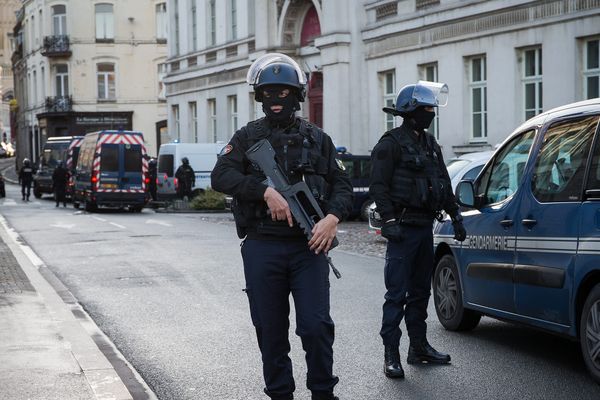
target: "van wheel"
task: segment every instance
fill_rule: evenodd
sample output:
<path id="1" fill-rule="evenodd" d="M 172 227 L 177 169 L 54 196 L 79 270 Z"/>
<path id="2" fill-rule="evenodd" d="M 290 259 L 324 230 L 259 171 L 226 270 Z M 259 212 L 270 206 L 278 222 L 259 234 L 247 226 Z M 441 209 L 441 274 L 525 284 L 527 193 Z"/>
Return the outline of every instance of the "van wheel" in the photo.
<path id="1" fill-rule="evenodd" d="M 85 211 L 89 212 L 93 212 L 97 210 L 97 206 L 93 202 L 86 200 L 85 199 L 84 206 Z"/>
<path id="2" fill-rule="evenodd" d="M 591 375 L 596 382 L 600 384 L 600 282 L 591 290 L 584 305 L 580 319 L 579 336 L 582 353 L 585 363 Z"/>
<path id="3" fill-rule="evenodd" d="M 143 207 L 144 206 L 133 206 L 128 208 L 130 212 L 139 213 L 142 211 Z"/>
<path id="4" fill-rule="evenodd" d="M 438 318 L 441 323 L 447 330 L 456 331 L 466 331 L 474 329 L 478 324 L 481 318 L 480 314 L 474 311 L 463 308 L 461 285 L 455 260 L 451 255 L 446 255 L 441 258 L 436 267 L 434 274 L 433 287 L 435 308 Z"/>
<path id="5" fill-rule="evenodd" d="M 73 205 L 75 209 L 79 209 L 80 207 L 80 203 L 76 201 L 73 201 Z"/>
<path id="6" fill-rule="evenodd" d="M 40 199 L 42 196 L 42 194 L 37 185 L 34 185 L 33 192 L 35 198 Z"/>

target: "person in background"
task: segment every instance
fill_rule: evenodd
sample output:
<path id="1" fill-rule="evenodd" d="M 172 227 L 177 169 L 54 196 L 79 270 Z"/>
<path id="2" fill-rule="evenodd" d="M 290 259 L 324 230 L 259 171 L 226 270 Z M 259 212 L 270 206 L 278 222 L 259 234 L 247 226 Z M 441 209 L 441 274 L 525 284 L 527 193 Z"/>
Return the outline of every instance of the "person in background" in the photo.
<path id="1" fill-rule="evenodd" d="M 23 164 L 19 171 L 18 175 L 19 183 L 21 185 L 22 201 L 29 201 L 30 194 L 31 190 L 31 186 L 33 181 L 34 170 L 28 157 L 23 159 Z"/>
<path id="2" fill-rule="evenodd" d="M 177 188 L 177 194 L 180 199 L 184 199 L 185 198 L 190 199 L 192 196 L 192 189 L 195 184 L 195 173 L 193 169 L 190 165 L 189 160 L 186 156 L 181 159 L 182 164 L 178 168 L 175 175 L 178 183 Z"/>
<path id="3" fill-rule="evenodd" d="M 157 201 L 157 161 L 154 157 L 149 160 L 148 165 L 148 175 L 149 181 L 148 188 L 148 192 L 150 195 L 152 201 Z"/>
<path id="4" fill-rule="evenodd" d="M 59 207 L 59 203 L 63 202 L 63 207 L 66 207 L 66 189 L 68 182 L 68 172 L 64 165 L 63 161 L 59 161 L 54 171 L 52 176 L 54 195 L 55 195 L 56 207 Z"/>

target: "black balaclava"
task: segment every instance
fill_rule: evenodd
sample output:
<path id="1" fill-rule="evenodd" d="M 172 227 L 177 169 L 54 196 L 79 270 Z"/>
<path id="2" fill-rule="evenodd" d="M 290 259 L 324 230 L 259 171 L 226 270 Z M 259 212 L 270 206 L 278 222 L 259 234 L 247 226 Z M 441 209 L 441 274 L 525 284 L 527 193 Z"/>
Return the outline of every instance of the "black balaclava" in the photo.
<path id="1" fill-rule="evenodd" d="M 424 106 L 420 106 L 410 113 L 406 114 L 408 121 L 413 125 L 414 129 L 419 130 L 428 129 L 436 115 L 434 111 L 427 111 Z"/>
<path id="2" fill-rule="evenodd" d="M 284 123 L 289 121 L 293 118 L 295 111 L 300 109 L 297 92 L 295 88 L 284 85 L 268 85 L 259 90 L 270 93 L 270 97 L 262 96 L 262 108 L 267 118 L 276 123 Z M 288 89 L 290 92 L 288 96 L 284 98 L 279 98 L 278 95 L 283 89 Z M 273 112 L 270 107 L 278 104 L 284 108 L 278 113 Z"/>

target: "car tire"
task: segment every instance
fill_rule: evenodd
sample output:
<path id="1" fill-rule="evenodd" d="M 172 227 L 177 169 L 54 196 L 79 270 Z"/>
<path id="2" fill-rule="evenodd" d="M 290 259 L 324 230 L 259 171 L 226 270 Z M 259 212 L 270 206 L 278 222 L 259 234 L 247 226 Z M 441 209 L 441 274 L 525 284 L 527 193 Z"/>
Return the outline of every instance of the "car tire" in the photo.
<path id="1" fill-rule="evenodd" d="M 84 202 L 84 208 L 86 212 L 92 212 L 96 211 L 97 207 L 93 202 L 89 201 L 86 199 Z"/>
<path id="2" fill-rule="evenodd" d="M 33 192 L 35 198 L 40 199 L 42 196 L 42 194 L 37 185 L 34 185 Z"/>
<path id="3" fill-rule="evenodd" d="M 372 203 L 372 200 L 368 199 L 362 204 L 359 217 L 361 221 L 368 221 L 369 219 L 369 208 Z"/>
<path id="4" fill-rule="evenodd" d="M 446 255 L 439 260 L 435 269 L 433 282 L 434 302 L 437 315 L 439 320 L 445 329 L 453 331 L 466 331 L 474 329 L 478 324 L 481 318 L 481 314 L 463 307 L 462 294 L 462 288 L 454 256 Z"/>
<path id="5" fill-rule="evenodd" d="M 583 357 L 588 370 L 595 381 L 600 384 L 600 282 L 593 287 L 588 295 L 581 314 L 579 332 L 580 345 Z"/>
<path id="6" fill-rule="evenodd" d="M 77 201 L 73 201 L 73 205 L 75 209 L 79 209 L 80 207 L 80 203 Z"/>

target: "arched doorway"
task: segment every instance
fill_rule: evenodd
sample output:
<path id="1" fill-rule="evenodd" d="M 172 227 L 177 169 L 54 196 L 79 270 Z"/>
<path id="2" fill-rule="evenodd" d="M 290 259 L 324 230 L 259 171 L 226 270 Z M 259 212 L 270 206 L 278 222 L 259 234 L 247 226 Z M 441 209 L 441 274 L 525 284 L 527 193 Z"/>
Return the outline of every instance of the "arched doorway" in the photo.
<path id="1" fill-rule="evenodd" d="M 311 72 L 307 88 L 308 94 L 309 121 L 320 127 L 323 127 L 323 74 L 319 71 Z M 314 45 L 314 39 L 321 35 L 321 29 L 318 14 L 316 9 L 313 4 L 307 11 L 304 16 L 300 33 L 300 45 L 301 47 Z"/>

